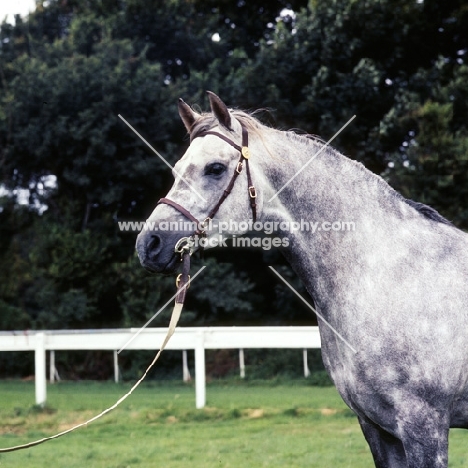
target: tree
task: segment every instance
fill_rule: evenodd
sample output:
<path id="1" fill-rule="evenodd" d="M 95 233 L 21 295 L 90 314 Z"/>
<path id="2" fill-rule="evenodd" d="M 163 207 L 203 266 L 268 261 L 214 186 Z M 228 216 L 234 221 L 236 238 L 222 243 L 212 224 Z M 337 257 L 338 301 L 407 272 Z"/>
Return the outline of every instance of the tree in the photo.
<path id="1" fill-rule="evenodd" d="M 467 44 L 468 13 L 462 1 L 365 0 L 240 2 L 130 0 L 126 2 L 55 0 L 37 8 L 26 22 L 18 18 L 14 26 L 4 23 L 0 30 L 0 173 L 5 195 L 1 202 L 0 305 L 4 318 L 2 327 L 60 327 L 125 326 L 146 321 L 163 298 L 172 295 L 172 279 L 155 279 L 140 269 L 134 255 L 135 235 L 119 232 L 116 220 L 144 220 L 172 183 L 168 169 L 119 117 L 119 113 L 173 164 L 189 145 L 175 108 L 179 96 L 206 109 L 205 89 L 219 93 L 228 104 L 248 109 L 273 108 L 276 115 L 263 117 L 280 128 L 300 128 L 328 139 L 355 113 L 358 118 L 333 142 L 345 153 L 386 177 L 407 196 L 434 205 L 460 226 L 466 227 L 466 145 L 467 99 L 465 55 Z M 280 284 L 276 288 L 264 273 L 266 263 L 282 263 L 270 253 L 207 252 L 209 267 L 202 282 L 194 282 L 187 304 L 186 323 L 302 323 L 313 319 Z M 29 190 L 29 210 L 18 202 L 19 189 Z"/>
<path id="2" fill-rule="evenodd" d="M 59 17 L 67 14 L 54 2 L 50 7 L 33 14 L 28 52 L 21 52 L 13 46 L 9 49 L 4 82 L 0 95 L 3 103 L 0 119 L 0 138 L 3 142 L 2 177 L 4 187 L 12 191 L 22 188 L 29 190 L 31 223 L 20 232 L 15 232 L 14 241 L 20 246 L 18 255 L 24 268 L 16 278 L 18 287 L 3 294 L 2 299 L 12 312 L 19 308 L 28 320 L 7 322 L 4 326 L 59 328 L 101 326 L 113 326 L 143 319 L 154 312 L 155 301 L 168 291 L 167 281 L 159 281 L 145 297 L 145 304 L 139 297 L 142 285 L 132 282 L 127 265 L 134 267 L 134 236 L 118 232 L 117 219 L 144 219 L 155 205 L 156 193 L 163 193 L 171 182 L 170 171 L 117 116 L 121 114 L 174 164 L 180 154 L 184 131 L 176 112 L 177 97 L 183 95 L 184 81 L 168 80 L 158 57 L 148 60 L 148 46 L 142 48 L 138 34 L 131 38 L 120 37 L 120 13 L 93 13 L 94 5 L 61 22 Z M 248 289 L 248 281 L 232 272 L 232 266 L 217 266 L 212 259 L 212 276 L 221 271 L 231 285 L 230 298 L 217 308 L 221 314 L 235 310 L 250 310 L 253 306 L 237 296 Z M 21 24 L 12 29 L 5 26 L 2 33 L 14 35 L 24 30 Z M 13 265 L 5 254 L 2 265 L 6 274 L 11 274 Z M 46 191 L 45 183 L 52 175 L 56 184 Z M 48 40 L 40 42 L 41 20 Z M 150 280 L 140 272 L 135 278 L 143 284 Z M 209 306 L 210 302 L 199 292 L 199 302 Z M 124 14 L 130 14 L 137 3 L 130 3 Z M 170 4 L 163 12 L 166 16 L 172 11 Z M 59 31 L 55 30 L 58 24 L 67 26 Z M 171 5 L 180 9 L 181 1 Z"/>
<path id="3" fill-rule="evenodd" d="M 423 87 L 413 79 L 420 69 L 430 69 L 442 54 L 452 65 L 460 59 L 459 52 L 468 49 L 468 41 L 463 33 L 467 25 L 467 15 L 462 1 L 449 2 L 394 0 L 384 2 L 374 0 L 358 1 L 309 1 L 309 7 L 298 12 L 292 30 L 279 22 L 270 41 L 263 40 L 257 55 L 232 71 L 223 85 L 221 93 L 245 107 L 264 107 L 276 109 L 276 125 L 285 128 L 298 128 L 328 139 L 355 113 L 358 118 L 334 142 L 344 153 L 363 162 L 373 171 L 379 173 L 385 169 L 388 149 L 398 147 L 402 141 L 380 141 L 380 122 L 396 103 L 396 99 L 401 90 L 418 85 L 417 93 L 427 93 L 432 83 Z"/>
<path id="4" fill-rule="evenodd" d="M 388 114 L 384 122 L 384 136 L 397 132 L 402 140 L 399 150 L 392 153 L 386 175 L 389 179 L 404 195 L 435 207 L 456 225 L 464 229 L 468 228 L 468 86 L 468 68 L 465 64 L 455 66 L 448 82 L 443 83 L 447 65 L 443 59 L 436 66 L 434 71 L 440 78 L 431 90 L 427 99 L 423 100 L 413 93 L 403 93 L 399 96 L 398 105 L 395 111 Z"/>

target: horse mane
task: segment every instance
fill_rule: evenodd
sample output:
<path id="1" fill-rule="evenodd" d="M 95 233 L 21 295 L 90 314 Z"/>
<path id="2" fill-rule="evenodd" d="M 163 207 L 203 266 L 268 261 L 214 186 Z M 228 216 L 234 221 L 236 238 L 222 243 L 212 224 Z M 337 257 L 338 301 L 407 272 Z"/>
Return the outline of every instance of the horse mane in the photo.
<path id="1" fill-rule="evenodd" d="M 384 179 L 370 171 L 361 163 L 351 159 L 345 158 L 357 167 L 364 170 L 371 176 L 375 177 L 384 189 L 392 191 L 397 198 L 411 207 L 424 217 L 430 220 L 447 225 L 455 227 L 452 223 L 444 217 L 435 209 L 427 205 L 404 197 L 393 189 Z M 263 134 L 266 130 L 277 131 L 281 131 L 264 125 L 253 115 L 263 110 L 261 109 L 250 113 L 243 111 L 230 109 L 232 115 L 242 123 L 246 127 L 249 132 L 256 133 L 263 141 Z M 192 140 L 198 135 L 203 132 L 208 131 L 219 124 L 213 113 L 202 113 L 201 118 L 197 119 L 190 130 L 190 139 Z M 289 139 L 311 146 L 318 144 L 325 144 L 324 140 L 314 135 L 306 133 L 301 134 L 289 129 L 289 131 L 282 131 Z M 340 152 L 329 146 L 326 151 L 344 157 Z"/>
<path id="2" fill-rule="evenodd" d="M 410 199 L 406 199 L 402 199 L 409 205 L 417 210 L 421 214 L 425 217 L 431 220 L 444 224 L 448 225 L 453 226 L 453 223 L 448 220 L 439 213 L 438 211 L 431 207 L 422 203 L 414 201 Z"/>

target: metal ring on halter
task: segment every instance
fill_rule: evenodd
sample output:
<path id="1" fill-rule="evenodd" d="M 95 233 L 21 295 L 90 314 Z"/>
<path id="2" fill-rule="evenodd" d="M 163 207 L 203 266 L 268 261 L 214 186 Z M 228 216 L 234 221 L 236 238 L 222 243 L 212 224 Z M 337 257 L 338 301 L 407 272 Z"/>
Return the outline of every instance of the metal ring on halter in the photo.
<path id="1" fill-rule="evenodd" d="M 204 234 L 206 230 L 209 227 L 210 223 L 212 220 L 212 218 L 208 217 L 206 217 L 202 223 L 203 231 Z"/>
<path id="2" fill-rule="evenodd" d="M 179 288 L 180 283 L 182 275 L 182 273 L 181 273 L 177 276 L 176 281 L 176 287 Z M 188 279 L 186 289 L 189 289 L 190 285 L 190 275 L 188 275 Z"/>
<path id="3" fill-rule="evenodd" d="M 191 256 L 194 251 L 193 246 L 194 248 L 194 240 L 193 236 L 189 236 L 191 237 L 183 237 L 177 241 L 176 246 L 175 244 L 174 251 L 177 253 L 183 254 L 185 252 L 189 253 Z"/>

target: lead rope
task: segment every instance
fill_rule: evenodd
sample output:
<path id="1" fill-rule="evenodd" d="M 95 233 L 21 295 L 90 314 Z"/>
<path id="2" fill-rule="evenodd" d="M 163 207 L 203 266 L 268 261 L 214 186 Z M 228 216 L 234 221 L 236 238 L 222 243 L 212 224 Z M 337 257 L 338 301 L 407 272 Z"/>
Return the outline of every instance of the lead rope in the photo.
<path id="1" fill-rule="evenodd" d="M 113 405 L 92 418 L 69 429 L 61 432 L 54 435 L 24 444 L 6 448 L 1 448 L 0 453 L 12 452 L 33 447 L 43 443 L 63 436 L 80 428 L 88 425 L 99 419 L 119 406 L 123 401 L 127 399 L 146 377 L 149 372 L 157 361 L 174 333 L 181 314 L 185 298 L 186 292 L 189 286 L 190 279 L 189 275 L 191 250 L 187 247 L 182 247 L 181 252 L 183 265 L 182 272 L 178 277 L 176 282 L 177 288 L 177 294 L 168 330 L 160 349 L 142 376 L 133 386 L 128 393 L 123 396 Z"/>

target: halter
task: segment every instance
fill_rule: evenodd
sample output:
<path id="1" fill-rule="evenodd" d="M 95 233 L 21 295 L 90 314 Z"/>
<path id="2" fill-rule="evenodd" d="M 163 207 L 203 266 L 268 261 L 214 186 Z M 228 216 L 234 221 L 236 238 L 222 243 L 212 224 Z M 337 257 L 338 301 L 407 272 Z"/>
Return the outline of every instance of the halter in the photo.
<path id="1" fill-rule="evenodd" d="M 218 132 L 212 131 L 205 131 L 198 134 L 193 138 L 203 137 L 207 135 L 213 135 L 219 137 L 240 152 L 240 157 L 230 181 L 219 200 L 209 213 L 202 223 L 187 210 L 179 204 L 167 198 L 161 198 L 157 204 L 166 204 L 174 208 L 187 218 L 196 224 L 198 228 L 189 236 L 181 238 L 176 244 L 174 249 L 176 253 L 180 253 L 183 258 L 185 253 L 193 254 L 194 236 L 205 236 L 207 227 L 209 223 L 217 213 L 222 204 L 231 192 L 237 178 L 243 170 L 244 160 L 245 162 L 248 186 L 248 195 L 254 223 L 256 220 L 256 190 L 253 184 L 249 164 L 250 152 L 248 146 L 248 132 L 244 125 L 241 124 L 242 130 L 242 147 L 224 135 Z"/>

